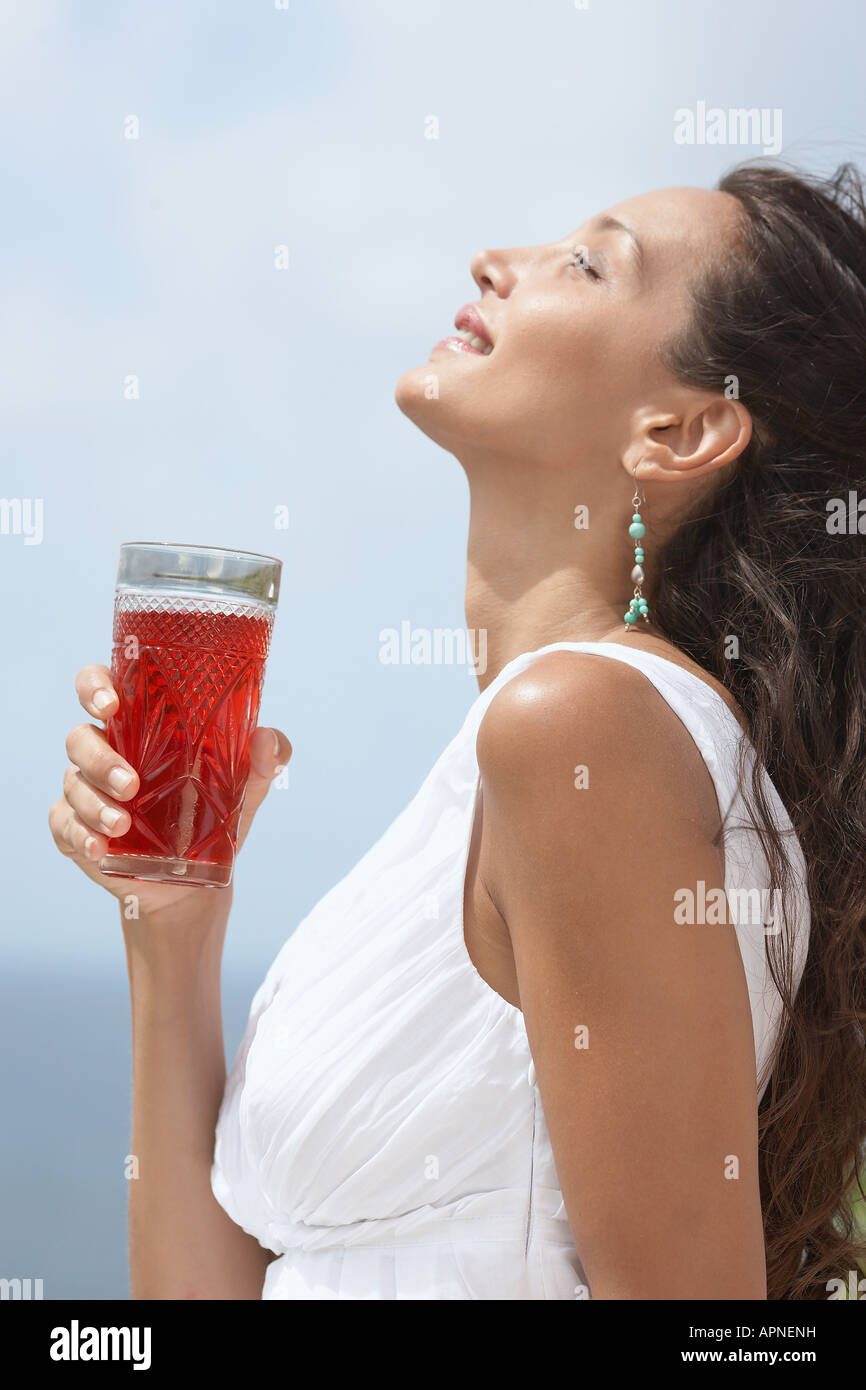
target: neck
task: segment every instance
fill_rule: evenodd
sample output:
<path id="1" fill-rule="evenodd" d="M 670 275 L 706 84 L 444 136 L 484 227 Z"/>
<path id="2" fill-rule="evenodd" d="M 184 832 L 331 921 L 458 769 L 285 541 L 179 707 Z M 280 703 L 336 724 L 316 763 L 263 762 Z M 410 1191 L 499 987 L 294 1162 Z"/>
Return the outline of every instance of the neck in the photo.
<path id="1" fill-rule="evenodd" d="M 467 626 L 474 634 L 475 649 L 485 654 L 485 670 L 477 672 L 480 688 L 485 689 L 507 663 L 523 653 L 560 641 L 572 641 L 629 640 L 622 617 L 630 593 L 629 502 L 617 488 L 615 503 L 601 499 L 589 507 L 592 524 L 581 530 L 575 527 L 575 502 L 560 496 L 534 497 L 529 487 L 516 498 L 500 477 L 472 485 L 465 612 Z"/>

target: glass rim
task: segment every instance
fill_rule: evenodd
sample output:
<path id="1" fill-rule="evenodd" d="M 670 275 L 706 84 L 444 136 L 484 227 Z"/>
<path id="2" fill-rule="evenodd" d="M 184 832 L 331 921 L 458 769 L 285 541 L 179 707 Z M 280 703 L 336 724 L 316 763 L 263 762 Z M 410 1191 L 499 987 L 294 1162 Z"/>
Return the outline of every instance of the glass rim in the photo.
<path id="1" fill-rule="evenodd" d="M 116 581 L 116 592 L 158 592 L 162 594 L 221 597 L 268 606 L 274 611 L 277 607 L 282 571 L 282 561 L 277 557 L 223 547 L 148 541 L 129 541 L 121 543 Z"/>
<path id="2" fill-rule="evenodd" d="M 280 558 L 257 552 L 251 552 L 229 548 L 177 542 L 178 543 L 146 541 L 127 541 L 120 544 L 120 550 L 130 548 L 181 551 L 203 554 L 228 555 L 240 560 L 265 561 L 281 566 L 283 562 Z"/>

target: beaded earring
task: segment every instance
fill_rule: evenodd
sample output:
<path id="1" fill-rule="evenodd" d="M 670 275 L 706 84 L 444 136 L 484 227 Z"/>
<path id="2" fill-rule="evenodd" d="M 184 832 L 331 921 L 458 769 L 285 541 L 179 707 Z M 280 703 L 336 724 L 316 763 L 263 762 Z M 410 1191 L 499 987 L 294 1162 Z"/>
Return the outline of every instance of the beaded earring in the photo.
<path id="1" fill-rule="evenodd" d="M 649 624 L 649 615 L 648 604 L 642 593 L 642 586 L 645 581 L 643 539 L 646 533 L 646 528 L 638 508 L 642 500 L 637 484 L 636 465 L 633 471 L 635 480 L 635 492 L 632 499 L 634 511 L 628 531 L 634 543 L 634 552 L 635 564 L 630 576 L 634 586 L 634 595 L 624 616 L 627 631 L 633 629 L 640 617 Z"/>

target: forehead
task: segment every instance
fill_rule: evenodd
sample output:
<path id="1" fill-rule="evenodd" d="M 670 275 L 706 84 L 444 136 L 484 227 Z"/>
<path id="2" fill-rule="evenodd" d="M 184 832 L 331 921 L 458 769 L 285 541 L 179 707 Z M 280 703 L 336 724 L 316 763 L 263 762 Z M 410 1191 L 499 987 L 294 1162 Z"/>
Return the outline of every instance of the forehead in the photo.
<path id="1" fill-rule="evenodd" d="M 686 264 L 694 268 L 695 260 L 703 261 L 735 236 L 739 213 L 739 203 L 729 194 L 713 190 L 685 187 L 674 187 L 637 195 L 607 208 L 600 216 L 614 216 L 633 230 L 642 243 L 646 262 L 659 271 Z"/>

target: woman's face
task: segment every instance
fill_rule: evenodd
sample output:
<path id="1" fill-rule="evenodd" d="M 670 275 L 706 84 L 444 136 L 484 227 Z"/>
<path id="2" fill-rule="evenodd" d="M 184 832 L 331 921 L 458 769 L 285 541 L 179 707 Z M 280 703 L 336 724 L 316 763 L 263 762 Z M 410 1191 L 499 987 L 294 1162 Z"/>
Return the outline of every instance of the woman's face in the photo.
<path id="1" fill-rule="evenodd" d="M 395 392 L 398 405 L 423 431 L 466 463 L 513 458 L 535 466 L 568 467 L 587 454 L 622 457 L 649 416 L 675 414 L 679 385 L 659 363 L 659 348 L 688 318 L 690 282 L 735 234 L 738 204 L 728 193 L 675 187 L 632 198 L 591 219 L 560 240 L 546 245 L 479 252 L 470 268 L 481 295 L 471 304 L 480 318 L 463 331 L 488 337 L 492 350 L 473 348 L 460 336 L 452 336 L 432 350 L 426 363 L 403 374 Z"/>

